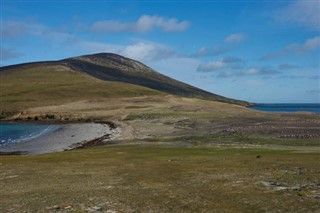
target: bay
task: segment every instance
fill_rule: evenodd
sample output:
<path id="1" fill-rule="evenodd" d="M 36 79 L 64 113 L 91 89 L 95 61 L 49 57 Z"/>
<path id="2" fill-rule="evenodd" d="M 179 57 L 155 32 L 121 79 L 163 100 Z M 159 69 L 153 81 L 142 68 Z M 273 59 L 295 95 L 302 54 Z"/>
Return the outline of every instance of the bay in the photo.
<path id="1" fill-rule="evenodd" d="M 38 137 L 58 129 L 58 125 L 42 124 L 24 124 L 4 123 L 0 123 L 0 146 L 4 146 L 9 144 L 12 143 L 18 143 L 18 142 L 30 140 L 34 138 Z"/>

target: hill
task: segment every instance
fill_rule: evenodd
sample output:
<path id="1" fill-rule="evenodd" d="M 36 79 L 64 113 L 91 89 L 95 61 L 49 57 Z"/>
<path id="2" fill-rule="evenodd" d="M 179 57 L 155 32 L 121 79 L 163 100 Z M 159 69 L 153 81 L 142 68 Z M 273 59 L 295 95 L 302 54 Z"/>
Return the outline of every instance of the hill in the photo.
<path id="1" fill-rule="evenodd" d="M 119 55 L 107 53 L 98 53 L 100 54 L 88 55 L 68 59 L 60 61 L 67 66 L 103 80 L 116 81 L 140 85 L 170 94 L 185 97 L 198 98 L 207 100 L 211 100 L 242 105 L 246 105 L 247 103 L 242 101 L 231 99 L 215 94 L 200 89 L 176 80 L 168 77 L 159 73 L 147 66 L 139 62 Z"/>
<path id="2" fill-rule="evenodd" d="M 169 94 L 184 97 L 197 98 L 207 100 L 211 100 L 241 105 L 246 105 L 249 103 L 223 97 L 200 89 L 170 78 L 157 72 L 143 64 L 137 61 L 114 54 L 106 53 L 97 54 L 75 57 L 57 61 L 36 62 L 2 67 L 0 72 L 1 82 L 1 111 L 11 111 L 40 106 L 55 105 L 82 100 L 118 97 L 132 97 L 149 95 L 154 96 Z"/>
<path id="3" fill-rule="evenodd" d="M 20 65 L 8 68 L 4 68 L 1 73 L 1 110 L 6 112 L 24 110 L 28 108 L 43 106 L 56 105 L 68 103 L 81 100 L 93 100 L 103 98 L 132 97 L 144 95 L 162 95 L 162 93 L 142 86 L 119 82 L 103 81 L 86 74 L 76 71 L 58 63 L 50 62 L 45 62 L 43 63 L 35 63 Z"/>

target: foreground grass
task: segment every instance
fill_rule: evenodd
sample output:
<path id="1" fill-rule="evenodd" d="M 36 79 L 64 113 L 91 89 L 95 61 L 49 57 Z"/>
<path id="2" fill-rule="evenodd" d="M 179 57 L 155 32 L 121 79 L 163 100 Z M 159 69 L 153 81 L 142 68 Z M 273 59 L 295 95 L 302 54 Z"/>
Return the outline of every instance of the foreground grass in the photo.
<path id="1" fill-rule="evenodd" d="M 76 212 L 83 212 L 92 207 L 101 207 L 103 212 L 243 212 L 315 212 L 319 209 L 320 201 L 317 196 L 320 192 L 319 176 L 320 172 L 320 153 L 300 153 L 282 150 L 221 148 L 211 147 L 167 147 L 145 146 L 109 146 L 89 149 L 35 156 L 1 156 L 1 212 L 18 212 L 22 210 L 29 212 L 42 212 L 67 211 L 70 207 Z M 58 210 L 50 209 L 54 205 L 59 206 Z"/>
<path id="2" fill-rule="evenodd" d="M 307 148 L 314 147 L 318 148 L 320 145 L 319 139 L 311 139 L 307 140 L 303 139 L 287 139 L 277 138 L 270 136 L 249 134 L 219 135 L 205 135 L 200 135 L 187 136 L 173 137 L 165 137 L 153 138 L 137 139 L 127 142 L 135 144 L 136 143 L 140 144 L 142 142 L 148 142 L 153 143 L 157 142 L 162 143 L 167 143 L 175 145 L 179 145 L 181 142 L 186 145 L 194 145 L 203 146 L 207 145 L 212 146 L 223 146 L 227 147 L 232 146 L 238 146 L 247 147 L 251 145 L 254 146 L 268 146 L 272 147 L 279 146 L 296 147 Z"/>

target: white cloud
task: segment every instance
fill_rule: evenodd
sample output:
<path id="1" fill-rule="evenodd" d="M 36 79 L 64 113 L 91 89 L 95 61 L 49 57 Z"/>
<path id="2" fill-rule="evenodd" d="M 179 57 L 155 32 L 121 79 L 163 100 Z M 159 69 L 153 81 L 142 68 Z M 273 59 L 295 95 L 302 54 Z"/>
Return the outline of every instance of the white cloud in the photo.
<path id="1" fill-rule="evenodd" d="M 138 43 L 124 47 L 124 49 L 119 52 L 121 55 L 141 61 L 148 61 L 159 60 L 173 56 L 176 52 L 171 48 L 167 46 L 160 44 L 149 42 L 138 42 Z"/>
<path id="2" fill-rule="evenodd" d="M 215 45 L 214 47 L 210 48 L 203 47 L 199 49 L 197 53 L 191 54 L 190 57 L 198 57 L 211 56 L 215 56 L 220 55 L 224 53 L 228 52 L 236 48 L 235 46 L 225 46 Z"/>
<path id="3" fill-rule="evenodd" d="M 316 30 L 320 30 L 320 1 L 318 0 L 296 0 L 285 8 L 281 9 L 276 12 L 276 18 L 284 22 L 298 23 L 298 24 L 309 27 L 311 29 Z"/>
<path id="4" fill-rule="evenodd" d="M 18 36 L 29 35 L 42 38 L 47 39 L 53 44 L 58 47 L 62 47 L 75 48 L 80 50 L 84 50 L 90 53 L 105 52 L 109 52 L 118 54 L 144 62 L 158 60 L 173 56 L 175 52 L 172 48 L 165 45 L 148 41 L 143 41 L 137 42 L 133 44 L 127 45 L 117 45 L 108 43 L 85 40 L 67 32 L 62 31 L 58 31 L 43 25 L 34 22 L 30 22 L 8 21 L 4 29 L 7 36 Z M 20 54 L 10 49 L 2 49 L 3 58 L 11 58 L 20 56 Z M 169 24 L 166 30 L 171 30 L 175 22 L 169 20 Z M 141 30 L 143 25 L 149 27 L 143 20 L 139 25 Z M 20 26 L 24 30 L 18 31 L 18 30 Z M 161 23 L 161 19 L 157 21 Z M 13 27 L 12 29 L 9 27 Z M 64 44 L 68 44 L 67 46 Z"/>
<path id="5" fill-rule="evenodd" d="M 238 34 L 233 34 L 228 36 L 225 40 L 226 43 L 221 45 L 218 44 L 208 48 L 206 47 L 202 47 L 195 53 L 188 55 L 191 57 L 198 57 L 211 56 L 215 56 L 223 54 L 227 52 L 229 52 L 239 47 L 239 44 L 240 42 L 245 40 L 245 35 L 240 33 L 236 33 Z"/>
<path id="6" fill-rule="evenodd" d="M 239 58 L 235 57 L 225 57 L 223 58 L 215 61 L 211 61 L 199 64 L 197 71 L 202 72 L 213 72 L 227 68 L 232 69 L 240 69 L 238 68 L 243 66 L 242 65 L 243 60 Z"/>
<path id="7" fill-rule="evenodd" d="M 124 48 L 125 47 L 120 45 L 116 45 L 100 42 L 91 41 L 81 40 L 80 39 L 75 42 L 70 45 L 72 45 L 76 46 L 76 48 L 84 50 L 87 52 L 92 53 L 105 52 L 116 53 L 120 53 Z"/>
<path id="8" fill-rule="evenodd" d="M 319 80 L 319 75 L 300 75 L 295 74 L 291 75 L 285 75 L 279 76 L 279 79 L 305 79 L 319 81 L 320 79 Z"/>
<path id="9" fill-rule="evenodd" d="M 234 57 L 228 56 L 226 57 L 225 57 L 221 60 L 225 63 L 234 63 L 243 62 L 243 60 L 237 57 Z"/>
<path id="10" fill-rule="evenodd" d="M 297 48 L 301 50 L 300 51 L 304 52 L 313 50 L 314 49 L 320 46 L 320 36 L 319 36 L 312 38 L 305 41 L 305 43 L 300 47 L 298 44 Z"/>
<path id="11" fill-rule="evenodd" d="M 195 71 L 201 62 L 197 59 L 185 57 L 181 57 L 175 56 L 177 57 L 171 57 L 161 60 L 153 61 L 146 63 L 156 70 L 159 71 L 164 74 L 178 80 L 188 83 L 195 83 L 199 77 L 199 73 L 196 73 Z"/>
<path id="12" fill-rule="evenodd" d="M 226 67 L 226 63 L 225 63 L 221 60 L 217 61 L 213 61 L 205 63 L 200 64 L 197 69 L 197 71 L 204 72 L 210 72 L 219 70 L 225 67 Z"/>
<path id="13" fill-rule="evenodd" d="M 201 62 L 198 58 L 192 58 L 185 56 L 180 56 L 176 55 L 175 57 L 171 57 L 161 60 L 149 62 L 146 64 L 149 66 L 163 74 L 168 76 L 172 78 L 197 87 L 199 88 L 206 89 L 211 92 L 216 91 L 211 88 L 213 79 L 206 73 L 200 73 L 195 71 Z"/>
<path id="14" fill-rule="evenodd" d="M 7 48 L 0 46 L 1 59 L 3 60 L 7 60 L 21 57 L 24 55 L 20 53 L 11 48 Z"/>
<path id="15" fill-rule="evenodd" d="M 2 35 L 6 38 L 13 38 L 21 36 L 25 36 L 27 35 L 43 37 L 48 39 L 57 40 L 73 40 L 77 38 L 73 35 L 72 35 L 67 32 L 55 30 L 46 26 L 35 22 L 30 20 L 22 21 L 4 20 L 6 21 L 3 21 L 2 31 Z"/>
<path id="16" fill-rule="evenodd" d="M 1 33 L 2 36 L 10 38 L 20 36 L 24 34 L 27 30 L 25 24 L 21 22 L 17 21 L 9 20 L 4 20 L 3 22 L 2 20 Z"/>
<path id="17" fill-rule="evenodd" d="M 94 23 L 90 26 L 90 31 L 103 32 L 127 32 L 146 33 L 158 28 L 165 32 L 179 32 L 184 31 L 189 28 L 190 24 L 188 21 L 180 21 L 174 18 L 169 18 L 169 19 L 159 16 L 142 15 L 136 22 L 123 22 L 112 20 L 99 21 Z"/>
<path id="18" fill-rule="evenodd" d="M 277 70 L 272 68 L 265 67 L 267 68 L 252 68 L 242 71 L 236 74 L 239 76 L 243 76 L 258 75 L 272 75 L 281 73 Z"/>
<path id="19" fill-rule="evenodd" d="M 130 31 L 133 30 L 133 26 L 132 26 L 129 24 L 119 22 L 110 20 L 111 21 L 99 21 L 92 24 L 90 28 L 92 31 L 103 32 L 115 32 Z M 129 29 L 130 27 L 130 30 Z"/>
<path id="20" fill-rule="evenodd" d="M 241 33 L 234 33 L 236 34 L 232 34 L 225 38 L 225 42 L 230 43 L 237 42 L 241 42 L 245 40 L 245 35 Z"/>
<path id="21" fill-rule="evenodd" d="M 165 59 L 166 58 L 173 57 L 175 54 L 175 50 L 165 45 L 148 41 L 141 41 L 133 44 L 127 45 L 116 45 L 105 43 L 80 40 L 73 44 L 80 48 L 93 53 L 100 52 L 109 52 L 119 54 L 129 58 L 131 58 L 139 61 L 146 62 Z"/>
<path id="22" fill-rule="evenodd" d="M 278 64 L 278 69 L 283 70 L 288 70 L 302 68 L 298 65 L 290 64 L 280 64 L 279 66 Z"/>
<path id="23" fill-rule="evenodd" d="M 220 73 L 219 73 L 218 77 L 221 78 L 226 78 L 230 77 L 235 76 L 233 72 L 229 71 L 224 71 Z"/>
<path id="24" fill-rule="evenodd" d="M 282 56 L 289 55 L 299 55 L 304 54 L 308 52 L 312 51 L 320 47 L 320 36 L 316 36 L 316 37 L 308 39 L 302 44 L 297 43 L 293 44 L 291 44 L 282 49 L 272 53 L 270 53 L 266 55 L 261 57 L 260 60 L 269 60 L 277 58 Z"/>
<path id="25" fill-rule="evenodd" d="M 240 74 L 245 75 L 255 75 L 259 73 L 261 71 L 259 69 L 255 68 L 250 68 L 252 69 L 245 70 L 240 73 Z"/>
<path id="26" fill-rule="evenodd" d="M 263 68 L 251 68 L 240 71 L 233 71 L 235 72 L 228 71 L 224 71 L 219 73 L 218 77 L 223 78 L 231 77 L 244 76 L 266 76 L 275 75 L 281 73 L 277 70 L 272 68 L 265 67 L 261 67 Z"/>
<path id="27" fill-rule="evenodd" d="M 35 21 L 29 20 L 22 21 L 10 20 L 4 20 L 2 24 L 2 29 L 1 29 L 3 37 L 6 38 L 13 38 L 28 35 L 38 36 L 41 35 L 47 34 L 52 31 L 47 27 L 43 25 L 33 22 Z"/>

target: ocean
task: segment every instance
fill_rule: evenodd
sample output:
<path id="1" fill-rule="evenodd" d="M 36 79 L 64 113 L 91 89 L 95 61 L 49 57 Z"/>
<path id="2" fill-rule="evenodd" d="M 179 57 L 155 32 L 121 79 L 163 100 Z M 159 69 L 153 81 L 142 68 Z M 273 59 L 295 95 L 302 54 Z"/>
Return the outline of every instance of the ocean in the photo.
<path id="1" fill-rule="evenodd" d="M 271 112 L 305 112 L 320 113 L 320 104 L 314 103 L 307 104 L 303 103 L 293 104 L 288 104 L 283 103 L 279 104 L 257 104 L 249 107 L 249 108 L 262 111 Z"/>
<path id="2" fill-rule="evenodd" d="M 4 123 L 0 123 L 0 147 L 2 147 L 10 143 L 15 143 L 32 139 L 48 133 L 58 129 L 58 125 L 38 124 L 22 124 Z"/>

